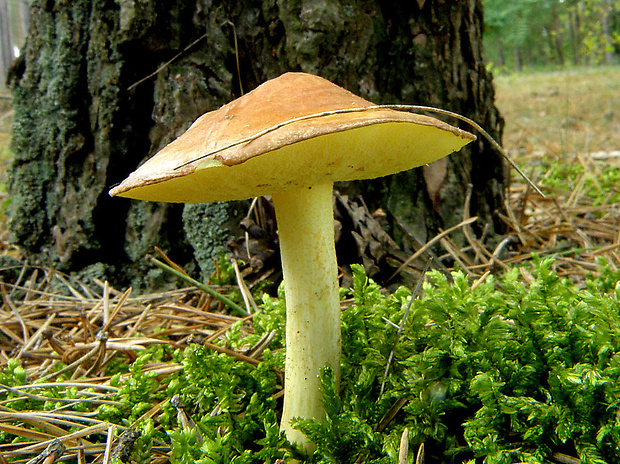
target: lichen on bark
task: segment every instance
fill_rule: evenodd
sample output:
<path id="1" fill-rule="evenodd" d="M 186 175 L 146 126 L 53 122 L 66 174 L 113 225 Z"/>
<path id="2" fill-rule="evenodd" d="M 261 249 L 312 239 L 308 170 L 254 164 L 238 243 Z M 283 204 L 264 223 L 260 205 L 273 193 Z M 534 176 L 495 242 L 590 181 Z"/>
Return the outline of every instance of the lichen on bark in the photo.
<path id="1" fill-rule="evenodd" d="M 182 219 L 187 240 L 193 249 L 194 256 L 202 272 L 202 277 L 207 280 L 215 269 L 215 264 L 220 257 L 228 252 L 227 245 L 232 237 L 238 236 L 242 233 L 238 224 L 245 214 L 248 206 L 247 202 L 218 202 L 214 203 L 189 204 L 184 206 Z"/>

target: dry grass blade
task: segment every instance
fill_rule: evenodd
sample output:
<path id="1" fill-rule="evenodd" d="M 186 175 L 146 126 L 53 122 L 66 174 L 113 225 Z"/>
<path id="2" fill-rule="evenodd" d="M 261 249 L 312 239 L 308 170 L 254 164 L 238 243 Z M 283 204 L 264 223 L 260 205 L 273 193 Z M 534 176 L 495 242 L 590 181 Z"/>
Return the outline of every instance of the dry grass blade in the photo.
<path id="1" fill-rule="evenodd" d="M 577 186 L 574 190 L 550 192 L 546 199 L 530 193 L 524 185 L 515 185 L 512 191 L 511 200 L 508 204 L 508 216 L 503 219 L 519 237 L 521 246 L 508 259 L 503 260 L 507 264 L 515 264 L 530 259 L 529 250 L 543 256 L 548 255 L 556 257 L 555 269 L 563 276 L 569 276 L 576 281 L 584 280 L 586 272 L 597 272 L 600 258 L 604 257 L 610 266 L 617 267 L 619 263 L 615 251 L 619 243 L 620 231 L 620 214 L 615 203 L 594 204 L 591 198 L 585 193 L 581 176 L 577 181 Z"/>
<path id="2" fill-rule="evenodd" d="M 258 307 L 255 302 L 251 294 L 250 290 L 245 282 L 241 273 L 236 259 L 232 258 L 232 262 L 239 288 L 241 292 L 246 308 L 248 314 L 258 311 Z"/>
<path id="3" fill-rule="evenodd" d="M 50 445 L 59 439 L 64 444 L 71 444 L 73 447 L 78 445 L 77 439 L 90 435 L 101 433 L 109 428 L 109 424 L 105 423 L 102 423 L 87 427 L 75 432 L 67 434 L 62 437 L 31 444 L 26 444 L 18 449 L 11 451 L 2 452 L 5 457 L 21 456 L 20 455 L 36 453 Z"/>
<path id="4" fill-rule="evenodd" d="M 23 414 L 19 419 L 20 426 L 21 428 L 24 424 L 40 430 L 48 434 L 52 437 L 61 437 L 66 433 L 64 429 L 40 417 L 35 414 Z M 3 408 L 3 412 L 15 412 L 7 408 Z M 10 415 L 6 419 L 10 420 Z"/>
<path id="5" fill-rule="evenodd" d="M 457 113 L 434 107 L 415 105 L 397 104 L 395 105 L 373 105 L 365 107 L 357 107 L 347 108 L 316 113 L 302 116 L 282 122 L 260 131 L 250 136 L 232 143 L 225 145 L 179 165 L 174 168 L 177 170 L 233 147 L 254 141 L 264 135 L 296 122 L 319 118 L 346 113 L 356 113 L 379 109 L 391 109 L 408 111 L 413 112 L 427 112 L 444 115 L 464 122 L 468 124 L 482 135 L 502 156 L 511 166 L 528 184 L 532 188 L 543 197 L 546 196 L 539 188 L 521 169 L 497 141 L 481 126 L 471 119 Z"/>
<path id="6" fill-rule="evenodd" d="M 60 440 L 53 440 L 48 446 L 40 455 L 34 458 L 27 462 L 27 464 L 51 464 L 60 459 L 65 452 L 65 447 Z"/>
<path id="7" fill-rule="evenodd" d="M 113 441 L 116 427 L 114 425 L 110 425 L 107 432 L 107 436 L 104 454 L 103 460 L 103 464 L 108 464 L 110 460 L 111 456 L 112 446 Z"/>
<path id="8" fill-rule="evenodd" d="M 247 315 L 247 311 L 225 296 L 215 291 L 208 286 L 205 285 L 188 276 L 186 273 L 177 271 L 176 269 L 163 263 L 152 257 L 147 257 L 149 261 L 162 269 L 175 275 L 192 285 L 207 293 L 226 305 L 227 306 L 232 309 L 238 314 L 243 315 Z"/>
<path id="9" fill-rule="evenodd" d="M 375 431 L 380 433 L 384 431 L 391 422 L 406 403 L 407 399 L 402 397 L 397 399 L 394 403 L 381 419 L 375 428 Z"/>
<path id="10" fill-rule="evenodd" d="M 422 246 L 399 266 L 393 277 L 434 247 L 439 243 L 447 253 L 436 260 L 441 266 L 443 260 L 448 267 L 454 264 L 475 280 L 487 271 L 508 270 L 511 266 L 519 265 L 531 260 L 533 253 L 543 257 L 552 256 L 555 260 L 554 268 L 560 275 L 569 277 L 576 282 L 584 281 L 587 273 L 596 275 L 600 270 L 600 264 L 602 257 L 611 269 L 618 269 L 620 265 L 617 249 L 620 245 L 620 212 L 618 208 L 618 191 L 614 189 L 606 194 L 600 182 L 594 180 L 601 170 L 592 158 L 579 159 L 586 172 L 575 177 L 569 189 L 564 190 L 546 188 L 547 194 L 543 197 L 537 194 L 525 183 L 515 183 L 505 203 L 505 214 L 498 214 L 508 228 L 504 237 L 491 251 L 484 243 L 484 231 L 481 238 L 475 235 L 472 226 L 476 218 L 468 218 L 466 214 L 469 210 L 469 193 L 464 204 L 463 222 L 439 234 Z M 469 247 L 462 247 L 463 237 Z M 462 233 L 462 239 L 456 233 L 458 228 Z"/>
<path id="11" fill-rule="evenodd" d="M 256 366 L 260 363 L 260 361 L 242 354 L 218 345 L 211 344 L 211 343 L 206 342 L 202 344 L 208 348 L 215 351 L 225 354 L 229 355 L 249 364 Z"/>
<path id="12" fill-rule="evenodd" d="M 48 329 L 53 323 L 56 317 L 56 313 L 50 315 L 31 338 L 22 346 L 19 352 L 15 357 L 20 360 L 24 353 L 29 350 L 38 342 L 40 338 Z"/>
<path id="13" fill-rule="evenodd" d="M 235 269 L 246 308 L 219 297 L 230 289 L 206 286 L 194 280 L 162 252 L 156 250 L 163 261 L 151 260 L 167 272 L 171 269 L 192 288 L 136 296 L 128 289 L 116 289 L 107 282 L 96 281 L 100 288 L 90 288 L 53 269 L 25 266 L 8 269 L 0 287 L 0 363 L 6 365 L 17 357 L 25 370 L 23 385 L 0 387 L 0 432 L 22 441 L 0 444 L 0 462 L 27 462 L 34 454 L 39 461 L 58 460 L 56 454 L 45 450 L 57 440 L 67 447 L 62 460 L 109 462 L 122 442 L 121 437 L 115 437 L 114 425 L 97 419 L 99 405 L 118 407 L 120 402 L 111 400 L 117 391 L 106 371 L 111 360 L 129 364 L 152 345 L 162 345 L 173 349 L 184 348 L 192 339 L 204 341 L 203 346 L 256 366 L 273 333 L 247 351 L 233 350 L 220 344 L 229 328 L 236 323 L 245 333 L 252 330 L 249 312 L 255 312 L 256 306 L 239 272 Z M 578 282 L 583 281 L 588 273 L 596 273 L 601 258 L 613 269 L 620 269 L 620 217 L 617 187 L 606 193 L 603 178 L 608 164 L 619 157 L 617 151 L 574 157 L 584 172 L 572 178 L 570 186 L 543 187 L 544 196 L 531 181 L 517 178 L 511 187 L 502 219 L 507 226 L 506 235 L 497 242 L 488 241 L 486 225 L 470 215 L 470 191 L 463 206 L 462 222 L 422 244 L 415 243 L 397 259 L 390 269 L 421 271 L 411 264 L 423 256 L 445 254 L 434 263 L 443 270 L 456 264 L 470 276 L 472 290 L 481 285 L 492 272 L 530 261 L 533 253 L 555 257 L 555 271 Z M 168 359 L 144 364 L 141 371 L 154 377 L 164 390 L 168 379 L 183 370 L 182 365 Z M 400 397 L 375 427 L 377 432 L 384 432 L 408 401 Z M 168 400 L 152 399 L 137 420 L 156 419 L 168 406 Z M 150 457 L 151 464 L 169 462 L 170 449 L 158 443 Z M 402 432 L 399 462 L 411 461 L 406 433 Z M 181 409 L 178 418 L 188 428 L 198 416 L 195 412 Z M 575 464 L 579 459 L 556 452 L 551 458 L 556 462 Z M 18 411 L 19 404 L 28 402 L 39 404 L 41 410 Z M 532 176 L 544 183 L 554 179 L 550 170 Z M 531 284 L 535 278 L 524 268 L 520 268 L 523 281 Z M 416 464 L 424 463 L 424 447 L 422 443 L 415 458 Z M 540 157 L 529 156 L 527 166 L 540 166 Z M 61 380 L 42 383 L 45 378 Z M 72 376 L 81 380 L 71 382 Z"/>
<path id="14" fill-rule="evenodd" d="M 29 429 L 24 427 L 7 424 L 0 424 L 0 431 L 13 435 L 18 436 L 24 438 L 35 440 L 49 440 L 53 438 L 53 435 Z"/>
<path id="15" fill-rule="evenodd" d="M 28 342 L 29 338 L 29 332 L 27 327 L 18 309 L 9 296 L 6 290 L 4 283 L 0 284 L 0 289 L 5 306 L 10 309 L 15 316 L 21 327 L 22 333 L 22 339 L 21 343 L 24 344 Z"/>

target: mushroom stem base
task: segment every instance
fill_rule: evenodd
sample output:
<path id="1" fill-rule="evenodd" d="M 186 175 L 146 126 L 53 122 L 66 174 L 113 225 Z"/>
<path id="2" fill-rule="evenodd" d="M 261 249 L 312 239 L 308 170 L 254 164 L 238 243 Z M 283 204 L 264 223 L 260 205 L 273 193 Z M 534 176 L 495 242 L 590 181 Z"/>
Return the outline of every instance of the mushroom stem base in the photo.
<path id="1" fill-rule="evenodd" d="M 290 420 L 295 417 L 323 420 L 325 416 L 318 380 L 320 370 L 329 364 L 338 379 L 340 371 L 340 310 L 336 258 L 334 240 L 334 225 L 332 199 L 333 185 L 329 183 L 308 188 L 298 189 L 273 195 L 278 225 L 287 311 L 286 334 L 286 361 L 284 406 L 281 427 L 290 441 L 307 450 L 312 449 L 305 435 L 291 427 Z"/>

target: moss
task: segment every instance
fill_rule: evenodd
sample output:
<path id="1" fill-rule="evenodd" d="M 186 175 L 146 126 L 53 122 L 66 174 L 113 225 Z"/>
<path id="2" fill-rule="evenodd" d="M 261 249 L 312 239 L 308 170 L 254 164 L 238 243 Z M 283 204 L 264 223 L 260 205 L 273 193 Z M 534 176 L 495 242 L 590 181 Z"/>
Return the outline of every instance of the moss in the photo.
<path id="1" fill-rule="evenodd" d="M 50 163 L 43 161 L 27 163 L 10 171 L 10 182 L 11 202 L 8 212 L 10 236 L 11 241 L 19 243 L 28 250 L 37 249 L 45 239 L 43 232 L 47 224 L 47 214 L 43 206 L 46 193 L 46 187 L 53 174 L 53 167 Z"/>
<path id="2" fill-rule="evenodd" d="M 96 294 L 102 294 L 102 287 L 96 281 L 103 282 L 109 280 L 111 275 L 114 275 L 115 269 L 111 266 L 100 263 L 96 263 L 86 267 L 78 272 L 71 275 L 71 280 L 76 288 L 80 288 L 80 284 L 86 285 L 89 288 Z"/>

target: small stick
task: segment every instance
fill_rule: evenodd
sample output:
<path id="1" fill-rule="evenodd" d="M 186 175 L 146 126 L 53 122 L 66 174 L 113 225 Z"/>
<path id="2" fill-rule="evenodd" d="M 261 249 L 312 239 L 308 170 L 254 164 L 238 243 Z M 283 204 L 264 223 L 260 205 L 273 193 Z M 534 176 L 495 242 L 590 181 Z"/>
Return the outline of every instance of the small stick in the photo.
<path id="1" fill-rule="evenodd" d="M 259 341 L 244 354 L 251 358 L 258 359 L 266 348 L 267 348 L 275 336 L 276 332 L 273 330 L 263 335 Z"/>
<path id="2" fill-rule="evenodd" d="M 236 259 L 232 258 L 232 262 L 240 292 L 244 301 L 248 314 L 259 311 L 258 307 L 255 302 L 249 289 L 242 276 Z M 246 244 L 247 242 L 247 236 L 246 238 Z"/>
<path id="3" fill-rule="evenodd" d="M 6 306 L 11 309 L 13 313 L 18 321 L 22 329 L 22 333 L 23 337 L 22 343 L 28 343 L 29 339 L 29 332 L 27 326 L 18 310 L 15 306 L 8 294 L 5 286 L 3 282 L 0 286 L 0 290 L 2 294 L 2 298 Z"/>
<path id="4" fill-rule="evenodd" d="M 79 438 L 93 434 L 100 433 L 109 427 L 109 423 L 102 422 L 95 425 L 87 427 L 75 432 L 63 436 L 60 440 L 64 443 L 65 442 L 73 441 Z M 22 455 L 34 451 L 45 448 L 55 441 L 60 439 L 54 439 L 34 444 L 11 451 L 5 452 L 3 456 L 9 457 Z"/>
<path id="5" fill-rule="evenodd" d="M 70 371 L 75 368 L 76 368 L 100 350 L 99 345 L 97 345 L 84 355 L 72 363 L 57 371 L 52 372 L 44 376 L 39 378 L 39 380 L 46 380 L 54 378 L 66 372 Z"/>
<path id="6" fill-rule="evenodd" d="M 467 273 L 469 277 L 473 277 L 473 275 L 469 268 L 472 266 L 467 264 L 464 260 L 468 257 L 459 251 L 457 246 L 447 237 L 442 237 L 440 242 L 443 247 L 452 258 L 462 267 L 463 271 Z"/>
<path id="7" fill-rule="evenodd" d="M 188 275 L 183 268 L 170 259 L 162 249 L 156 246 L 155 245 L 154 249 L 157 254 L 163 259 L 166 264 L 181 273 Z"/>
<path id="8" fill-rule="evenodd" d="M 146 257 L 148 261 L 166 271 L 182 279 L 213 297 L 228 306 L 237 313 L 243 316 L 247 316 L 248 314 L 246 310 L 235 303 L 230 299 L 198 281 L 181 272 L 180 272 L 149 255 Z"/>
<path id="9" fill-rule="evenodd" d="M 210 349 L 236 358 L 251 365 L 256 366 L 260 365 L 260 361 L 232 350 L 213 344 L 206 342 L 202 343 L 202 345 Z"/>
<path id="10" fill-rule="evenodd" d="M 104 282 L 103 297 L 103 326 L 108 326 L 110 319 L 110 288 L 109 283 L 107 280 Z"/>
<path id="11" fill-rule="evenodd" d="M 65 453 L 65 447 L 59 439 L 55 439 L 48 445 L 42 453 L 29 461 L 25 464 L 51 464 L 60 459 L 60 457 Z"/>
<path id="12" fill-rule="evenodd" d="M 129 297 L 133 289 L 130 286 L 121 296 L 112 313 L 109 317 L 108 321 L 106 321 L 104 325 L 100 331 L 101 333 L 107 332 L 111 324 L 114 319 Z"/>
<path id="13" fill-rule="evenodd" d="M 375 427 L 374 430 L 375 432 L 382 433 L 393 419 L 399 411 L 400 411 L 407 401 L 407 399 L 403 397 L 399 397 L 395 402 L 390 408 L 383 416 Z"/>
<path id="14" fill-rule="evenodd" d="M 24 353 L 30 349 L 48 329 L 49 327 L 55 319 L 58 313 L 52 313 L 45 321 L 44 323 L 35 333 L 23 346 L 20 350 L 16 357 L 17 359 L 21 359 Z"/>
<path id="15" fill-rule="evenodd" d="M 85 464 L 86 462 L 86 458 L 83 445 L 81 439 L 78 439 L 77 442 L 78 446 L 77 451 L 77 460 L 78 464 Z"/>
<path id="16" fill-rule="evenodd" d="M 484 282 L 484 281 L 488 276 L 491 272 L 490 270 L 486 270 L 475 282 L 471 285 L 470 290 L 473 291 L 482 283 Z"/>
<path id="17" fill-rule="evenodd" d="M 88 377 L 102 365 L 104 359 L 106 354 L 108 337 L 107 332 L 102 331 L 97 335 L 98 347 L 98 353 L 95 360 L 87 371 L 83 375 L 84 377 Z"/>
<path id="18" fill-rule="evenodd" d="M 558 452 L 553 452 L 552 457 L 555 460 L 560 463 L 565 464 L 581 464 L 582 461 L 580 459 Z"/>
<path id="19" fill-rule="evenodd" d="M 138 319 L 126 335 L 126 338 L 130 338 L 135 334 L 142 324 L 149 312 L 152 307 L 152 303 L 149 303 L 142 311 Z"/>
<path id="20" fill-rule="evenodd" d="M 407 464 L 408 460 L 409 448 L 409 433 L 408 428 L 405 427 L 401 436 L 398 458 L 398 464 Z"/>

